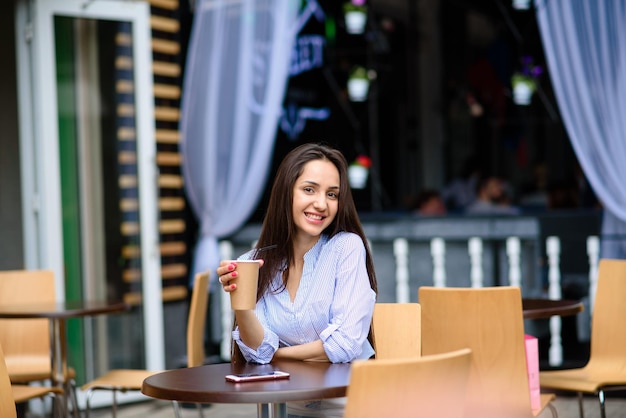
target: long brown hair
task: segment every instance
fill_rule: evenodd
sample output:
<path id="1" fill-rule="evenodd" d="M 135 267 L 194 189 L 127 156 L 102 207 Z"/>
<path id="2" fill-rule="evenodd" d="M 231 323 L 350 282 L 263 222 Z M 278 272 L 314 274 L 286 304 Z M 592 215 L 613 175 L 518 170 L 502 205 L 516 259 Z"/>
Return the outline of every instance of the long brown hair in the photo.
<path id="1" fill-rule="evenodd" d="M 293 240 L 296 230 L 292 212 L 294 184 L 303 171 L 306 164 L 314 160 L 321 160 L 330 161 L 339 171 L 340 185 L 337 215 L 332 222 L 323 232 L 331 237 L 342 231 L 355 233 L 361 238 L 366 249 L 366 266 L 371 288 L 377 293 L 377 283 L 371 253 L 356 209 L 348 182 L 347 171 L 347 163 L 343 155 L 339 150 L 320 143 L 308 143 L 299 146 L 288 153 L 281 163 L 277 171 L 270 196 L 266 214 L 256 248 L 260 248 L 277 244 L 276 248 L 263 253 L 264 265 L 259 274 L 259 284 L 257 294 L 257 301 L 269 290 L 279 290 L 270 288 L 273 279 L 282 267 L 291 265 L 294 260 Z"/>

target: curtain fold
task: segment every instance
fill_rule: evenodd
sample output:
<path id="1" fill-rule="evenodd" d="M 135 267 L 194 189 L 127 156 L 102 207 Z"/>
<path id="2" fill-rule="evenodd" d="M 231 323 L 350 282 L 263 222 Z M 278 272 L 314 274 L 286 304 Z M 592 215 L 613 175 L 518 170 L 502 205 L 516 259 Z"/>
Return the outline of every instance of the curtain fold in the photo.
<path id="1" fill-rule="evenodd" d="M 185 188 L 192 209 L 199 221 L 199 237 L 194 253 L 190 282 L 197 272 L 208 270 L 214 272 L 219 263 L 218 239 L 233 233 L 248 219 L 262 195 L 271 162 L 277 126 L 288 78 L 288 71 L 295 34 L 295 26 L 300 2 L 292 0 L 200 0 L 196 5 L 184 78 L 180 125 L 182 166 Z M 211 274 L 212 288 L 216 282 L 215 274 Z"/>
<path id="2" fill-rule="evenodd" d="M 602 258 L 626 258 L 626 37 L 626 2 L 619 0 L 534 0 L 539 27 L 553 87 L 564 124 L 580 164 L 596 194 L 604 206 L 604 213 L 602 229 Z"/>

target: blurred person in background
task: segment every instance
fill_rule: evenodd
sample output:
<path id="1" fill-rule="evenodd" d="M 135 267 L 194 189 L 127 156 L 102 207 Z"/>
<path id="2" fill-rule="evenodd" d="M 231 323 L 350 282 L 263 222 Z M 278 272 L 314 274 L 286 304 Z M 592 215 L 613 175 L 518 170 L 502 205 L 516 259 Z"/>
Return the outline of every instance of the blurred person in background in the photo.
<path id="1" fill-rule="evenodd" d="M 420 216 L 442 216 L 447 214 L 447 210 L 440 193 L 433 189 L 424 189 L 417 197 L 415 202 L 414 213 Z"/>
<path id="2" fill-rule="evenodd" d="M 504 180 L 497 176 L 488 176 L 480 180 L 477 190 L 477 196 L 473 203 L 466 208 L 465 213 L 473 215 L 515 215 L 520 214 L 520 210 L 511 204 L 511 194 L 507 189 L 507 185 Z"/>

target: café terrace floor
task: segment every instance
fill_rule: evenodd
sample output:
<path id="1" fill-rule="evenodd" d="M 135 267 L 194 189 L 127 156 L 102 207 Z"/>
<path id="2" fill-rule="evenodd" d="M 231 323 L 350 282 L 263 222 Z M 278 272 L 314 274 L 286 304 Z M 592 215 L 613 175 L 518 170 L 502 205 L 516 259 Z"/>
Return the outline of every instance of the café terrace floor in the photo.
<path id="1" fill-rule="evenodd" d="M 117 418 L 174 418 L 172 404 L 166 401 L 150 400 L 149 401 L 119 406 Z M 256 417 L 256 405 L 215 404 L 204 408 L 204 418 L 233 418 Z M 556 408 L 559 418 L 578 418 L 578 402 L 575 396 L 560 395 L 553 403 Z M 606 416 L 612 418 L 626 418 L 626 397 L 616 397 L 607 392 L 606 407 Z M 584 401 L 584 408 L 585 418 L 599 418 L 600 414 L 597 398 L 585 396 Z M 111 411 L 107 409 L 92 410 L 91 418 L 106 418 L 111 417 Z M 196 418 L 200 416 L 194 408 L 181 408 L 182 418 Z M 549 410 L 545 410 L 538 418 L 548 418 L 553 416 Z"/>

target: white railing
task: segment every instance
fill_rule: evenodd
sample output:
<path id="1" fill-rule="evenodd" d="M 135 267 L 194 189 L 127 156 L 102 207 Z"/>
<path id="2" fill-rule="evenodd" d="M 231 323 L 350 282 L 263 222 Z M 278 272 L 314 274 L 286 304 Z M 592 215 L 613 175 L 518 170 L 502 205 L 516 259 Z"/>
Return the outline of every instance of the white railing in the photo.
<path id="1" fill-rule="evenodd" d="M 409 251 L 408 240 L 401 238 L 394 240 L 393 246 L 396 265 L 396 301 L 400 303 L 408 303 L 410 300 L 409 275 L 408 254 Z"/>
<path id="2" fill-rule="evenodd" d="M 552 236 L 547 238 L 546 245 L 548 260 L 548 297 L 554 300 L 562 298 L 561 286 L 560 259 L 561 246 L 559 237 Z M 508 258 L 508 285 L 522 287 L 522 273 L 520 265 L 521 249 L 520 240 L 516 237 L 509 237 L 506 241 L 506 250 Z M 475 288 L 482 287 L 483 270 L 482 257 L 483 244 L 481 238 L 473 237 L 468 240 L 468 250 L 470 261 L 470 286 Z M 409 251 L 406 239 L 400 237 L 394 241 L 395 256 L 398 265 L 396 278 L 398 289 L 403 288 L 397 294 L 406 295 L 408 286 L 406 277 L 410 276 L 407 266 Z M 590 235 L 587 239 L 587 251 L 589 259 L 589 285 L 590 315 L 593 311 L 593 300 L 595 296 L 597 283 L 597 272 L 599 257 L 599 237 Z M 444 287 L 446 275 L 445 266 L 445 241 L 440 238 L 432 238 L 431 243 L 431 253 L 433 261 L 433 286 Z M 563 358 L 561 335 L 561 318 L 553 315 L 550 319 L 550 336 L 549 365 L 558 366 L 562 364 Z M 407 298 L 398 298 L 398 302 L 408 302 Z"/>
<path id="3" fill-rule="evenodd" d="M 406 303 L 411 300 L 410 281 L 411 274 L 409 261 L 411 253 L 409 240 L 405 238 L 394 238 L 393 243 L 393 257 L 395 265 L 395 302 Z M 548 267 L 548 298 L 553 299 L 561 299 L 561 292 L 560 254 L 561 250 L 560 239 L 555 236 L 551 236 L 546 239 L 546 251 Z M 522 247 L 520 238 L 512 236 L 506 239 L 506 257 L 508 264 L 507 284 L 524 288 L 523 274 L 521 265 L 522 257 Z M 485 274 L 483 264 L 484 246 L 483 239 L 478 237 L 470 237 L 468 241 L 468 253 L 470 262 L 469 281 L 466 285 L 476 288 L 483 287 Z M 437 287 L 446 287 L 446 239 L 434 236 L 430 241 L 430 253 L 432 260 L 432 284 Z M 600 245 L 598 236 L 591 236 L 586 239 L 589 264 L 589 284 L 590 316 L 593 311 L 593 302 L 596 291 Z M 550 338 L 549 363 L 552 367 L 561 365 L 563 360 L 561 334 L 561 317 L 555 316 L 550 319 Z M 224 359 L 230 359 L 230 334 L 233 320 L 229 298 L 221 296 L 222 304 L 222 316 L 221 321 L 223 332 L 221 354 Z M 220 245 L 221 259 L 230 259 L 234 256 L 232 243 L 228 241 L 222 241 Z"/>

